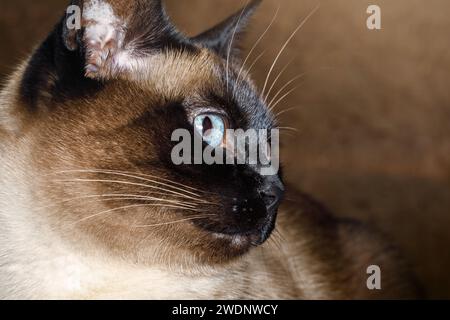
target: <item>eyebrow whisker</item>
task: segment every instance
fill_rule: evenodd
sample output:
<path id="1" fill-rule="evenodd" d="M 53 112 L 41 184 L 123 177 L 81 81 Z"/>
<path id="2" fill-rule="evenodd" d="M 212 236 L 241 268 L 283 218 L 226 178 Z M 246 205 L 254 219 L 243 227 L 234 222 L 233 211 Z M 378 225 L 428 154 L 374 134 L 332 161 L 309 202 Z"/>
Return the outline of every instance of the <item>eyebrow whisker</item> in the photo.
<path id="1" fill-rule="evenodd" d="M 299 25 L 293 32 L 281 48 L 270 68 L 266 78 L 262 92 L 263 97 L 264 95 L 270 78 L 275 67 L 281 56 L 289 44 L 297 33 L 307 22 L 318 10 L 320 8 L 320 4 L 319 4 L 312 10 L 310 14 L 309 14 L 303 19 Z"/>
<path id="2" fill-rule="evenodd" d="M 226 63 L 226 74 L 227 88 L 228 93 L 229 91 L 229 84 L 230 64 L 230 59 L 232 48 L 236 34 L 237 31 L 240 24 L 240 22 L 251 0 L 247 0 L 245 7 L 243 8 L 237 21 L 233 32 L 231 40 L 228 47 Z"/>
<path id="3" fill-rule="evenodd" d="M 281 7 L 281 5 L 278 5 L 278 7 L 271 21 L 268 26 L 254 44 L 253 46 L 247 55 L 240 69 L 237 77 L 237 81 L 239 81 L 246 64 L 254 51 L 257 47 L 258 45 L 266 35 L 273 25 L 276 20 Z M 254 66 L 255 62 L 251 65 Z M 263 54 L 259 55 L 262 56 L 262 55 Z"/>

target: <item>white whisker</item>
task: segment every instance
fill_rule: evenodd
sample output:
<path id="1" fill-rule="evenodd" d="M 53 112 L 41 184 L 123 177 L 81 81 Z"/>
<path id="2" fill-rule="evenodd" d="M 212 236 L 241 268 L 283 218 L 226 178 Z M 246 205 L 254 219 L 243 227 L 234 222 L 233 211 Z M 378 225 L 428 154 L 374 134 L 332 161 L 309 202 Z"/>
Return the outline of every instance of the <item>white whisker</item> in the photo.
<path id="1" fill-rule="evenodd" d="M 215 216 L 213 215 L 205 215 L 201 216 L 194 216 L 189 218 L 177 220 L 175 221 L 163 223 L 154 224 L 150 225 L 134 226 L 132 227 L 137 228 L 147 228 L 154 227 L 171 225 L 184 222 L 202 219 L 204 219 L 210 216 Z"/>
<path id="2" fill-rule="evenodd" d="M 114 193 L 112 194 L 87 195 L 83 196 L 75 197 L 52 203 L 51 205 L 39 207 L 36 209 L 44 209 L 56 206 L 62 204 L 79 200 L 90 199 L 95 199 L 100 198 L 102 202 L 103 200 L 107 201 L 118 200 L 139 200 L 154 201 L 158 201 L 176 204 L 183 205 L 191 208 L 195 208 L 195 201 L 190 203 L 181 201 L 145 196 L 130 194 L 116 194 Z"/>
<path id="3" fill-rule="evenodd" d="M 280 103 L 292 93 L 300 87 L 300 85 L 295 87 L 290 90 L 279 99 L 272 105 L 269 108 L 270 111 L 273 111 L 279 103 Z"/>
<path id="4" fill-rule="evenodd" d="M 161 182 L 157 180 L 153 180 L 158 177 L 141 174 L 140 175 L 149 177 L 153 179 L 149 179 L 134 175 L 129 172 L 118 171 L 108 170 L 93 169 L 91 170 L 77 170 L 61 171 L 56 173 L 77 173 L 75 172 L 82 173 L 93 173 L 108 174 L 120 176 L 124 177 L 137 179 L 143 181 L 154 183 L 180 191 L 192 196 L 199 197 L 199 195 L 193 192 L 171 185 L 167 183 Z M 167 179 L 160 178 L 160 180 L 183 186 L 189 188 L 186 186 Z M 190 188 L 191 189 L 195 190 L 196 189 Z M 199 191 L 201 190 L 196 190 Z"/>
<path id="5" fill-rule="evenodd" d="M 158 207 L 172 209 L 180 209 L 188 211 L 200 212 L 198 210 L 188 209 L 187 209 L 183 207 L 172 205 L 149 204 L 135 204 L 137 205 L 132 205 L 124 206 L 116 208 L 103 211 L 78 220 L 75 224 L 78 224 L 102 215 L 122 210 L 130 209 L 135 208 L 154 207 Z"/>
<path id="6" fill-rule="evenodd" d="M 262 53 L 257 56 L 249 67 L 246 71 L 246 72 L 250 72 L 258 61 L 262 58 L 262 56 L 268 51 L 264 50 Z"/>
<path id="7" fill-rule="evenodd" d="M 294 60 L 295 59 L 291 59 L 286 65 L 279 73 L 277 77 L 274 80 L 271 86 L 266 94 L 264 98 L 266 100 L 263 102 L 267 103 L 267 99 L 269 98 L 270 94 L 278 81 L 281 77 L 283 74 L 291 64 Z"/>
<path id="8" fill-rule="evenodd" d="M 293 131 L 297 133 L 299 132 L 299 130 L 295 128 L 289 127 L 279 127 L 276 129 L 284 130 Z"/>
<path id="9" fill-rule="evenodd" d="M 184 198 L 203 202 L 203 200 L 186 195 L 175 191 L 163 188 L 157 186 L 153 186 L 145 184 L 129 182 L 127 181 L 113 180 L 91 179 L 63 179 L 59 180 L 53 180 L 53 182 L 69 183 L 74 182 L 94 182 L 105 183 L 118 184 L 135 186 L 152 189 L 163 191 L 173 194 L 177 195 Z"/>
<path id="10" fill-rule="evenodd" d="M 234 29 L 231 40 L 228 47 L 226 63 L 226 73 L 227 89 L 228 93 L 229 91 L 229 76 L 230 72 L 229 68 L 230 64 L 230 60 L 231 52 L 235 37 L 237 31 L 241 21 L 242 17 L 246 10 L 248 5 L 250 2 L 250 0 L 247 0 L 245 7 L 242 10 L 239 17 Z"/>
<path id="11" fill-rule="evenodd" d="M 291 41 L 297 33 L 306 23 L 314 14 L 320 7 L 320 4 L 314 8 L 311 13 L 306 16 L 306 17 L 299 25 L 294 31 L 281 48 L 269 70 L 268 74 L 266 78 L 262 92 L 263 97 L 264 96 L 270 77 L 278 61 L 285 50 Z"/>
<path id="12" fill-rule="evenodd" d="M 290 80 L 282 87 L 279 90 L 274 96 L 270 102 L 268 103 L 269 109 L 271 105 L 272 107 L 273 102 L 278 98 L 281 93 L 282 95 L 283 90 L 285 89 L 294 82 L 298 80 L 299 79 L 303 78 L 305 75 L 305 73 L 303 73 L 295 77 Z"/>
<path id="13" fill-rule="evenodd" d="M 237 78 L 239 82 L 239 80 L 241 75 L 249 58 L 250 58 L 253 52 L 265 36 L 272 26 L 275 21 L 277 17 L 281 6 L 279 4 L 278 7 L 271 21 L 268 26 L 262 34 L 257 40 L 247 55 L 240 69 Z M 254 61 L 253 65 L 255 63 Z"/>
<path id="14" fill-rule="evenodd" d="M 298 107 L 290 107 L 292 108 L 287 108 L 283 110 L 282 110 L 275 115 L 275 118 L 277 118 L 286 113 L 292 111 L 296 109 Z"/>

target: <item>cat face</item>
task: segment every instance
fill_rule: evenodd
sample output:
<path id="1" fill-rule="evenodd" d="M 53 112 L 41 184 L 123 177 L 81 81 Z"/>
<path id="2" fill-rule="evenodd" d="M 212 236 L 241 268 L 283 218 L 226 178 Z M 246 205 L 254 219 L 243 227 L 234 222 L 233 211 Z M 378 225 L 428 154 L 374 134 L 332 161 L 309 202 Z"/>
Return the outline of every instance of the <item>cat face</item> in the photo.
<path id="1" fill-rule="evenodd" d="M 26 111 L 32 118 L 33 145 L 32 152 L 37 168 L 46 174 L 36 191 L 36 196 L 53 202 L 53 209 L 46 213 L 52 224 L 63 228 L 67 238 L 91 241 L 121 255 L 130 255 L 139 260 L 220 263 L 237 257 L 267 240 L 274 228 L 278 207 L 283 195 L 284 188 L 279 174 L 267 176 L 261 175 L 258 164 L 194 164 L 194 152 L 190 163 L 174 164 L 173 151 L 177 144 L 172 134 L 180 129 L 203 138 L 202 150 L 212 145 L 227 149 L 226 129 L 269 130 L 276 128 L 273 117 L 237 58 L 233 44 L 259 1 L 253 3 L 216 27 L 193 39 L 184 38 L 170 23 L 159 1 L 137 1 L 131 5 L 124 1 L 90 1 L 77 2 L 83 9 L 82 30 L 67 29 L 67 17 L 35 54 L 30 62 L 22 83 L 22 98 Z"/>

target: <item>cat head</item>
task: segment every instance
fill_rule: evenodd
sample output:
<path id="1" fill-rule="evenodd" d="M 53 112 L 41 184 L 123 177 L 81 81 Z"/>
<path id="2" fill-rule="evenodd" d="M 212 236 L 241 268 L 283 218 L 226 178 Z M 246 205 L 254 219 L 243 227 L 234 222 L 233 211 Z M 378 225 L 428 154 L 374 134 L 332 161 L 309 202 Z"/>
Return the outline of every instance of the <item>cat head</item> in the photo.
<path id="1" fill-rule="evenodd" d="M 226 129 L 259 130 L 276 129 L 274 118 L 240 61 L 236 44 L 260 1 L 253 1 L 233 16 L 197 37 L 189 38 L 177 30 L 166 14 L 160 0 L 86 0 L 73 2 L 66 15 L 47 39 L 35 52 L 29 62 L 21 82 L 20 95 L 32 147 L 31 157 L 35 166 L 44 177 L 35 188 L 35 196 L 50 203 L 52 209 L 45 211 L 49 221 L 69 239 L 77 243 L 94 243 L 118 254 L 151 261 L 190 261 L 210 263 L 226 262 L 239 256 L 267 240 L 274 228 L 278 208 L 284 189 L 280 174 L 262 175 L 259 164 L 216 164 L 175 163 L 172 153 L 178 142 L 173 139 L 174 132 L 181 130 L 201 139 L 201 150 L 213 146 L 218 150 L 229 149 Z"/>

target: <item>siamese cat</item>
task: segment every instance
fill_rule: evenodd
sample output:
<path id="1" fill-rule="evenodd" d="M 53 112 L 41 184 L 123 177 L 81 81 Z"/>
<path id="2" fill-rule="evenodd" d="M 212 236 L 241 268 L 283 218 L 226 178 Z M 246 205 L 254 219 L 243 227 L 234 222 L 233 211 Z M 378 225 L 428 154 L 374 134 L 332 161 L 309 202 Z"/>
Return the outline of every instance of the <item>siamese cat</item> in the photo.
<path id="1" fill-rule="evenodd" d="M 81 28 L 70 28 L 71 15 L 66 15 L 47 38 L 11 77 L 0 96 L 0 299 L 318 299 L 415 298 L 417 292 L 407 267 L 393 246 L 376 233 L 356 222 L 338 220 L 317 203 L 301 193 L 287 196 L 281 174 L 262 176 L 256 166 L 248 164 L 222 165 L 175 165 L 170 157 L 173 148 L 172 133 L 180 128 L 202 135 L 210 129 L 277 129 L 273 115 L 239 59 L 238 41 L 260 1 L 253 1 L 233 16 L 197 37 L 189 38 L 177 30 L 168 17 L 160 0 L 81 0 L 71 2 L 81 9 Z M 369 266 L 379 266 L 378 287 L 370 287 Z M 220 143 L 225 135 L 213 137 Z"/>

